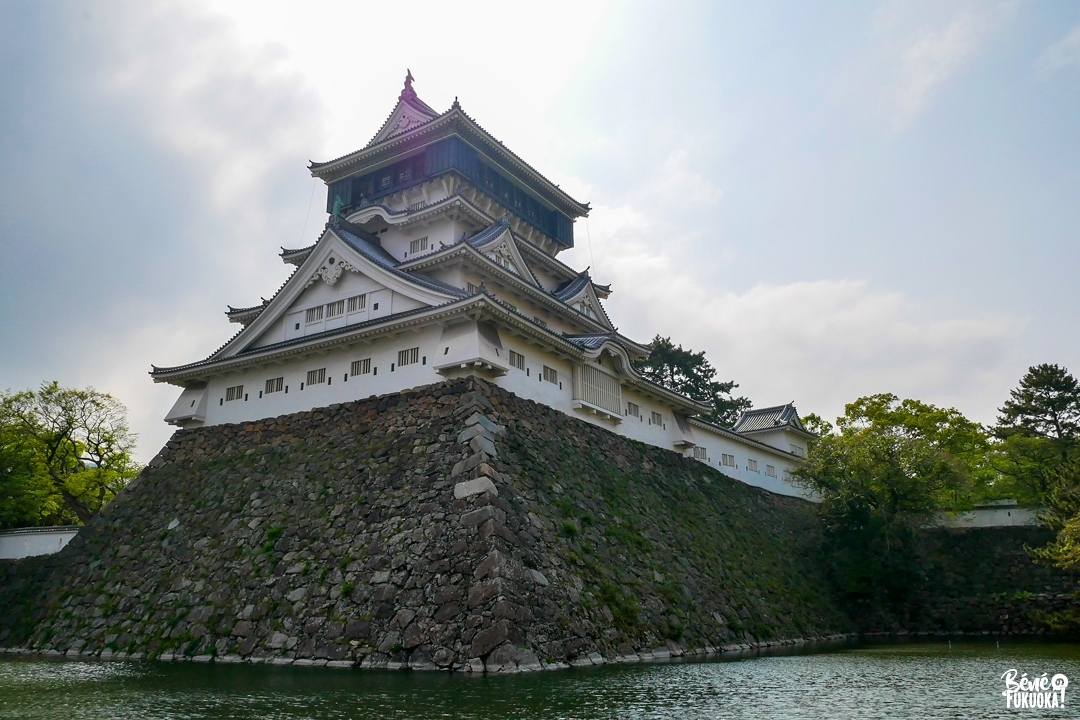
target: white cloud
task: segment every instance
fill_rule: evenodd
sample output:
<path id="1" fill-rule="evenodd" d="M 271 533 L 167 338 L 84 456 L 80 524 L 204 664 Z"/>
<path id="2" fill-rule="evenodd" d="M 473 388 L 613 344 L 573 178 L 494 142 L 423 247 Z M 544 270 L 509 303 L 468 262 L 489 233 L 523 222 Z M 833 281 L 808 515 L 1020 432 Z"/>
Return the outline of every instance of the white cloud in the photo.
<path id="1" fill-rule="evenodd" d="M 1016 7 L 1016 2 L 981 3 L 968 0 L 924 4 L 895 0 L 883 4 L 876 14 L 867 50 L 856 59 L 850 69 L 855 81 L 849 90 L 863 102 L 869 98 L 875 106 L 875 111 L 886 118 L 894 130 L 903 130 L 920 115 L 949 81 L 962 71 L 982 49 L 990 35 L 1009 17 Z"/>
<path id="2" fill-rule="evenodd" d="M 1064 37 L 1047 47 L 1035 61 L 1035 65 L 1038 69 L 1047 74 L 1071 66 L 1080 67 L 1080 25 L 1076 25 Z"/>
<path id="3" fill-rule="evenodd" d="M 997 398 L 988 396 L 988 388 L 1007 387 L 1016 369 L 1012 350 L 1024 328 L 1022 319 L 1002 314 L 957 315 L 918 303 L 903 293 L 876 288 L 862 280 L 832 279 L 779 284 L 759 283 L 742 292 L 723 291 L 724 277 L 747 270 L 726 257 L 717 262 L 717 274 L 695 262 L 684 262 L 687 252 L 647 239 L 664 236 L 664 229 L 629 207 L 598 207 L 593 214 L 593 244 L 599 267 L 598 280 L 612 283 L 614 292 L 607 306 L 613 319 L 627 336 L 643 342 L 660 333 L 696 350 L 704 350 L 723 380 L 734 379 L 758 406 L 795 401 L 803 412 L 816 411 L 832 416 L 842 412 L 843 404 L 865 394 L 891 392 L 940 404 L 955 405 L 979 420 L 990 421 Z"/>

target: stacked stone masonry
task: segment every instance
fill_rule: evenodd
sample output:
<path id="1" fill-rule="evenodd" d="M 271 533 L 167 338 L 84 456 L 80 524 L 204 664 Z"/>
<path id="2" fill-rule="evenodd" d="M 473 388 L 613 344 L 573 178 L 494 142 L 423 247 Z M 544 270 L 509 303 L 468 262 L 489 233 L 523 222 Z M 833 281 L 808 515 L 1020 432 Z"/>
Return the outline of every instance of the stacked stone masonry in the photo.
<path id="1" fill-rule="evenodd" d="M 679 454 L 637 443 L 518 397 L 474 377 L 397 394 L 255 422 L 178 431 L 150 466 L 58 555 L 0 564 L 0 646 L 58 654 L 426 669 L 506 672 L 698 654 L 833 635 L 851 630 L 819 576 L 818 529 L 811 505 L 744 485 Z"/>

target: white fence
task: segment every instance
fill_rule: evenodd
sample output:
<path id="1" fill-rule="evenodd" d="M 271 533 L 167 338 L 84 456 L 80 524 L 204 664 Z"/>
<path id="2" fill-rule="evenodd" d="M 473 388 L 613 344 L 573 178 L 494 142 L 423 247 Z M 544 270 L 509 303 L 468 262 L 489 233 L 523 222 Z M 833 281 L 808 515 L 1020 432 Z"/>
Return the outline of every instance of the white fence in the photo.
<path id="1" fill-rule="evenodd" d="M 79 532 L 80 526 L 55 526 L 51 527 L 24 528 L 14 530 L 0 531 L 0 559 L 18 559 L 33 556 L 52 554 L 60 551 Z"/>

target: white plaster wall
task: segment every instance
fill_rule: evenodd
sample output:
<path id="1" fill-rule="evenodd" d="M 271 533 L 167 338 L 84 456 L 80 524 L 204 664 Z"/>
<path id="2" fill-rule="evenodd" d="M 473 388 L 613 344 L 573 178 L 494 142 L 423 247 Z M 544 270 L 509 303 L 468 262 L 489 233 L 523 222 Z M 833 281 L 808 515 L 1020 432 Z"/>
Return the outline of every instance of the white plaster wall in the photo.
<path id="1" fill-rule="evenodd" d="M 1040 524 L 1036 509 L 1012 507 L 978 508 L 974 510 L 953 515 L 942 513 L 936 516 L 934 524 L 941 527 L 951 527 L 955 528 L 970 527 L 974 528 L 1028 526 Z"/>
<path id="2" fill-rule="evenodd" d="M 246 422 L 394 392 L 439 382 L 446 378 L 432 369 L 440 360 L 442 329 L 437 325 L 423 330 L 298 358 L 277 364 L 212 378 L 209 383 L 205 425 Z M 674 450 L 674 439 L 680 434 L 671 410 L 643 396 L 631 387 L 623 386 L 623 411 L 629 401 L 639 405 L 640 417 L 623 415 L 621 423 L 573 406 L 572 364 L 522 341 L 521 337 L 502 337 L 503 356 L 509 365 L 509 349 L 525 357 L 525 370 L 512 368 L 493 382 L 523 398 L 542 403 L 571 416 L 653 446 Z M 746 444 L 697 426 L 691 426 L 695 441 L 707 450 L 706 463 L 743 482 L 781 494 L 807 498 L 807 494 L 784 479 L 784 471 L 794 471 L 799 461 L 790 455 Z M 397 368 L 398 351 L 418 346 L 421 363 Z M 350 377 L 351 362 L 371 358 L 372 373 Z M 306 384 L 307 371 L 326 368 L 327 383 L 310 386 Z M 267 379 L 282 377 L 287 391 L 262 394 Z M 225 402 L 227 387 L 244 385 L 244 398 Z M 559 383 L 543 381 L 544 364 L 557 370 Z M 721 465 L 722 452 L 736 456 L 736 468 Z M 776 478 L 765 476 L 766 463 L 776 466 Z M 749 471 L 747 459 L 758 459 L 759 472 Z M 662 424 L 651 423 L 651 412 L 661 412 Z M 692 457 L 692 449 L 683 453 Z"/>
<path id="3" fill-rule="evenodd" d="M 51 554 L 58 552 L 77 534 L 79 528 L 75 527 L 64 526 L 53 528 L 35 528 L 0 532 L 0 559 L 18 559 L 26 557 Z"/>
<path id="4" fill-rule="evenodd" d="M 732 439 L 719 433 L 694 424 L 693 429 L 697 445 L 707 449 L 707 458 L 701 461 L 740 481 L 781 494 L 811 499 L 811 494 L 785 479 L 785 472 L 792 473 L 798 466 L 800 461 L 786 453 L 777 453 Z M 721 463 L 723 453 L 735 456 L 735 467 L 725 466 Z M 766 465 L 772 465 L 776 470 L 776 477 L 766 476 Z M 750 470 L 749 460 L 757 460 L 758 472 Z M 688 450 L 685 454 L 693 456 L 692 450 Z"/>
<path id="5" fill-rule="evenodd" d="M 438 327 L 432 327 L 417 333 L 410 333 L 368 344 L 362 344 L 296 359 L 272 366 L 239 372 L 211 379 L 208 391 L 209 400 L 205 425 L 241 422 L 307 410 L 317 407 L 379 395 L 437 382 L 443 379 L 431 368 L 441 331 Z M 418 346 L 423 363 L 391 369 L 391 364 L 397 365 L 397 351 Z M 353 361 L 371 358 L 372 373 L 347 378 Z M 306 386 L 307 371 L 326 367 L 327 384 Z M 264 390 L 266 380 L 282 376 L 288 391 L 259 395 Z M 225 402 L 226 388 L 242 384 L 247 399 Z"/>

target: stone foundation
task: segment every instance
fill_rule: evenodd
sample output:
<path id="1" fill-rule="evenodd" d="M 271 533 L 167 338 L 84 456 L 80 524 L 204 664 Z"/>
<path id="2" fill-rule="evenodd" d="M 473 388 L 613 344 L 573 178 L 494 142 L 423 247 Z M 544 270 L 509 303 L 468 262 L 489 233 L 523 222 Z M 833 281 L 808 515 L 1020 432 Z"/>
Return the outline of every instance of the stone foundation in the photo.
<path id="1" fill-rule="evenodd" d="M 58 555 L 0 564 L 0 646 L 69 656 L 126 657 L 501 672 L 690 656 L 828 637 L 852 628 L 829 595 L 817 569 L 818 526 L 811 505 L 741 484 L 690 458 L 632 441 L 513 395 L 472 377 L 393 395 L 249 423 L 178 431 L 150 466 Z"/>

